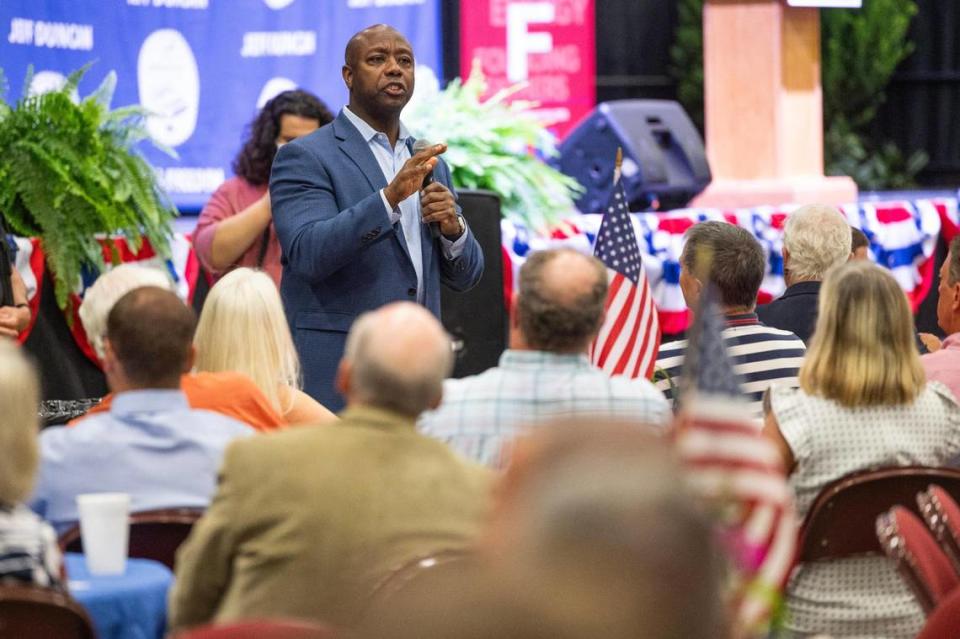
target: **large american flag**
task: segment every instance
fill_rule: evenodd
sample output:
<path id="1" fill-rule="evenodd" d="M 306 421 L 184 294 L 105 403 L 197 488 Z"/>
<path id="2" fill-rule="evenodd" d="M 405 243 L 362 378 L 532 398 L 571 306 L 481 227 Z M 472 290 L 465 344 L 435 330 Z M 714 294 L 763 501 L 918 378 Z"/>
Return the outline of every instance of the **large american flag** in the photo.
<path id="1" fill-rule="evenodd" d="M 794 560 L 798 525 L 791 491 L 788 486 L 781 456 L 775 445 L 762 434 L 752 420 L 722 337 L 725 325 L 713 286 L 708 285 L 703 293 L 685 356 L 681 407 L 675 432 L 678 454 L 686 467 L 691 487 L 709 506 L 717 521 L 721 538 L 733 560 L 733 578 L 728 595 L 735 623 L 734 638 L 766 637 Z"/>
<path id="2" fill-rule="evenodd" d="M 591 348 L 591 361 L 608 374 L 632 377 L 652 377 L 660 342 L 660 329 L 658 317 L 640 252 L 622 184 L 617 180 L 602 219 L 594 249 L 595 256 L 601 260 L 608 270 L 609 282 L 605 321 Z"/>

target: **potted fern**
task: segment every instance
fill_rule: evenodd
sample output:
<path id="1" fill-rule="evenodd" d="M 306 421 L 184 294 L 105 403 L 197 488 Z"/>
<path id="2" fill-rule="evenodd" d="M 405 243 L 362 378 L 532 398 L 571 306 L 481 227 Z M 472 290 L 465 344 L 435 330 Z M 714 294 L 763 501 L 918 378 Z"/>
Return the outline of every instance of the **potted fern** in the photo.
<path id="1" fill-rule="evenodd" d="M 0 185 L 0 213 L 10 230 L 19 235 L 40 237 L 54 281 L 58 306 L 66 308 L 70 293 L 78 287 L 82 270 L 104 268 L 103 249 L 95 236 L 122 234 L 136 251 L 146 237 L 158 255 L 169 257 L 170 224 L 177 212 L 158 185 L 154 171 L 135 146 L 148 137 L 144 123 L 145 111 L 137 105 L 111 110 L 110 105 L 116 84 L 116 75 L 111 71 L 91 95 L 74 102 L 78 85 L 90 65 L 71 74 L 60 90 L 29 96 L 32 68 L 27 74 L 21 99 L 11 106 L 5 101 L 6 89 L 0 69 Z M 116 249 L 112 261 L 120 261 Z"/>

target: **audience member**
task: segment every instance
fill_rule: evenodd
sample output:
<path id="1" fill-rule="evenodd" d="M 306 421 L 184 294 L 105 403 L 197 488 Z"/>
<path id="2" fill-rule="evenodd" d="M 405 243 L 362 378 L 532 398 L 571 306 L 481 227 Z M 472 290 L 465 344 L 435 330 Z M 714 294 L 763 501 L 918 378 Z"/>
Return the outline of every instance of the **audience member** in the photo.
<path id="1" fill-rule="evenodd" d="M 806 347 L 796 335 L 788 331 L 769 327 L 762 323 L 754 312 L 757 294 L 763 279 L 766 263 L 762 248 L 748 231 L 734 225 L 716 221 L 698 223 L 689 229 L 681 256 L 680 286 L 687 306 L 694 309 L 706 282 L 712 280 L 717 287 L 727 326 L 723 333 L 724 342 L 735 371 L 742 381 L 743 392 L 750 402 L 752 416 L 758 419 L 762 416 L 762 395 L 773 382 L 796 386 L 798 372 Z M 687 339 L 662 344 L 657 361 L 657 386 L 669 399 L 674 400 L 681 381 Z"/>
<path id="2" fill-rule="evenodd" d="M 178 553 L 177 580 L 170 599 L 170 620 L 174 630 L 204 623 L 263 617 L 315 618 L 336 625 L 351 625 L 373 594 L 376 585 L 390 570 L 426 553 L 467 547 L 474 540 L 487 511 L 491 476 L 487 470 L 459 458 L 444 445 L 415 431 L 416 416 L 440 402 L 443 378 L 452 369 L 451 345 L 438 321 L 425 308 L 403 301 L 360 316 L 350 330 L 336 383 L 348 402 L 339 422 L 324 428 L 289 429 L 278 434 L 235 443 L 227 452 L 215 501 Z"/>
<path id="3" fill-rule="evenodd" d="M 856 260 L 870 260 L 869 250 L 870 244 L 869 240 L 862 230 L 855 227 L 851 227 L 851 234 L 852 238 L 851 249 L 851 259 Z"/>
<path id="4" fill-rule="evenodd" d="M 502 444 L 514 436 L 522 426 L 557 417 L 587 415 L 629 418 L 651 423 L 663 423 L 670 414 L 669 405 L 648 380 L 610 376 L 591 365 L 586 352 L 603 322 L 607 288 L 607 273 L 600 260 L 569 249 L 535 251 L 520 269 L 517 294 L 511 307 L 510 348 L 502 354 L 498 366 L 474 376 L 445 381 L 443 401 L 437 410 L 423 414 L 420 421 L 421 431 L 448 443 L 458 452 L 487 465 L 499 466 Z"/>
<path id="5" fill-rule="evenodd" d="M 15 267 L 11 267 L 9 278 L 10 299 L 8 304 L 0 303 L 0 336 L 15 339 L 29 326 L 32 316 L 30 307 L 28 302 L 26 286 L 19 272 Z"/>
<path id="6" fill-rule="evenodd" d="M 960 350 L 960 236 L 956 236 L 950 243 L 949 250 L 939 273 L 937 312 L 938 324 L 947 336 L 942 342 L 934 335 L 921 333 L 920 338 L 924 343 L 929 353 L 922 356 L 921 360 L 928 380 L 941 382 L 953 392 L 954 396 L 960 398 Z"/>
<path id="7" fill-rule="evenodd" d="M 291 90 L 282 92 L 267 102 L 249 126 L 249 135 L 233 163 L 234 177 L 223 183 L 215 192 L 200 214 L 194 236 L 194 246 L 198 257 L 205 268 L 216 278 L 238 265 L 264 269 L 278 288 L 281 277 L 281 250 L 272 221 L 272 211 L 268 185 L 275 154 L 280 147 L 295 139 L 308 134 L 333 120 L 333 116 L 321 100 L 305 90 Z"/>
<path id="8" fill-rule="evenodd" d="M 181 378 L 181 388 L 192 408 L 213 410 L 250 425 L 256 430 L 265 431 L 280 428 L 286 423 L 280 414 L 250 378 L 240 372 L 217 372 L 185 373 Z M 118 299 L 131 290 L 144 286 L 153 286 L 170 289 L 170 278 L 161 270 L 133 264 L 122 264 L 102 274 L 86 292 L 79 310 L 79 315 L 88 339 L 101 361 L 104 356 L 103 340 L 108 315 Z M 106 395 L 100 404 L 92 408 L 84 417 L 109 411 L 112 403 L 112 395 Z M 82 423 L 83 417 L 72 421 L 71 425 Z"/>
<path id="9" fill-rule="evenodd" d="M 37 374 L 18 348 L 9 343 L 0 340 L 0 415 L 0 538 L 0 583 L 20 582 L 47 587 L 60 585 L 61 559 L 54 530 L 22 503 L 31 492 L 39 460 L 37 440 L 39 392 Z"/>
<path id="10" fill-rule="evenodd" d="M 2 217 L 0 217 L 0 336 L 15 339 L 28 327 L 31 319 L 31 312 L 28 301 L 26 287 L 19 272 L 16 267 L 15 260 L 17 252 L 17 246 L 11 235 L 7 234 Z"/>
<path id="11" fill-rule="evenodd" d="M 197 351 L 195 370 L 199 372 L 238 372 L 250 377 L 288 424 L 323 423 L 336 419 L 332 413 L 300 389 L 301 379 L 299 362 L 277 288 L 266 273 L 238 267 L 220 279 L 209 292 L 200 316 L 194 341 Z"/>
<path id="12" fill-rule="evenodd" d="M 903 293 L 891 274 L 868 262 L 852 261 L 831 271 L 823 282 L 817 328 L 800 374 L 800 389 L 772 387 L 764 431 L 779 445 L 797 498 L 798 511 L 803 517 L 825 485 L 851 472 L 870 468 L 904 465 L 946 466 L 960 454 L 960 411 L 951 393 L 937 382 L 927 384 L 919 356 L 914 347 L 911 312 Z M 892 562 L 879 555 L 802 564 L 793 572 L 787 594 L 786 628 L 800 635 L 823 633 L 837 637 L 864 637 L 913 638 L 923 623 L 923 613 Z"/>
<path id="13" fill-rule="evenodd" d="M 504 577 L 503 582 L 520 584 L 519 591 L 536 591 L 544 602 L 563 602 L 552 611 L 574 637 L 636 638 L 710 638 L 727 636 L 721 589 L 722 563 L 709 522 L 685 487 L 684 477 L 666 443 L 655 436 L 657 428 L 642 429 L 634 422 L 581 421 L 555 422 L 516 442 L 515 452 L 497 490 L 498 499 L 484 548 Z"/>
<path id="14" fill-rule="evenodd" d="M 830 268 L 845 263 L 851 256 L 851 228 L 842 214 L 832 206 L 820 205 L 806 205 L 788 215 L 784 231 L 782 254 L 783 258 L 784 278 L 787 288 L 779 299 L 757 308 L 757 316 L 767 326 L 791 331 L 808 345 L 816 322 L 818 298 L 822 279 Z"/>
<path id="15" fill-rule="evenodd" d="M 232 439 L 254 433 L 248 425 L 211 411 L 191 409 L 179 386 L 181 375 L 191 367 L 194 354 L 192 341 L 195 325 L 194 313 L 173 293 L 160 287 L 139 287 L 121 297 L 109 313 L 103 344 L 103 364 L 109 387 L 115 395 L 109 411 L 86 417 L 81 427 L 52 427 L 42 431 L 40 476 L 31 507 L 61 530 L 77 520 L 76 495 L 94 492 L 125 492 L 131 494 L 131 511 L 168 507 L 206 507 L 214 490 L 216 474 L 224 448 Z"/>

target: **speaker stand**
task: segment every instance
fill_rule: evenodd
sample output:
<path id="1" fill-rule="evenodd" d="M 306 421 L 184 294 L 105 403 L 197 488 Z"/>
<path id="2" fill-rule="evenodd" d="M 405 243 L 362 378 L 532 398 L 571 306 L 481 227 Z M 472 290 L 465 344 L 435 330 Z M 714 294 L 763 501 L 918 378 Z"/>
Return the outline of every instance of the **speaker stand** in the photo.
<path id="1" fill-rule="evenodd" d="M 842 204 L 857 200 L 857 188 L 851 179 L 823 177 L 823 121 L 820 44 L 820 17 L 818 9 L 791 7 L 782 0 L 707 0 L 703 10 L 704 46 L 706 145 L 714 182 L 694 203 L 699 206 L 736 206 L 816 202 Z"/>

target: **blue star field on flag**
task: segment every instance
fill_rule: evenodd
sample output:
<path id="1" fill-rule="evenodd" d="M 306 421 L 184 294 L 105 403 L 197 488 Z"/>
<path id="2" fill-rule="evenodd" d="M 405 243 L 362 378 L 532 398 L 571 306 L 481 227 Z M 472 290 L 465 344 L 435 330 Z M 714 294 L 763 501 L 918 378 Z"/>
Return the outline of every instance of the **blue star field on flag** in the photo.
<path id="1" fill-rule="evenodd" d="M 598 234 L 594 251 L 595 256 L 603 262 L 606 267 L 620 273 L 637 285 L 639 281 L 642 264 L 642 260 L 630 214 L 627 207 L 627 199 L 622 185 L 618 180 L 609 201 Z"/>

